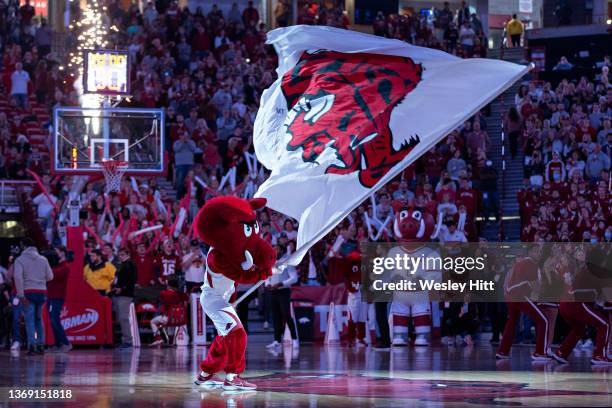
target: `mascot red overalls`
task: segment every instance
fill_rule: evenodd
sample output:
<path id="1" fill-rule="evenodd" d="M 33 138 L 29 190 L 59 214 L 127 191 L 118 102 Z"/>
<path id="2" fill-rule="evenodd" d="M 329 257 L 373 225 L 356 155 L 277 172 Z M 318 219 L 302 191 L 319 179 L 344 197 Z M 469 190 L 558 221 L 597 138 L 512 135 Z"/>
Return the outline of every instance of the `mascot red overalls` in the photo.
<path id="1" fill-rule="evenodd" d="M 412 208 L 404 201 L 394 201 L 393 206 L 396 214 L 394 222 L 394 233 L 399 244 L 390 250 L 387 257 L 392 258 L 403 257 L 407 254 L 411 258 L 423 258 L 440 257 L 436 251 L 421 244 L 429 240 L 434 229 L 435 223 L 431 214 Z M 393 338 L 392 342 L 393 346 L 406 346 L 409 341 L 408 328 L 410 319 L 412 318 L 416 337 L 414 344 L 420 346 L 424 346 L 429 344 L 428 336 L 431 330 L 431 309 L 428 291 L 415 290 L 417 291 L 395 291 L 390 310 L 392 316 Z M 426 272 L 425 268 L 419 267 L 414 270 L 394 271 L 396 279 L 408 279 L 416 282 Z"/>
<path id="2" fill-rule="evenodd" d="M 195 228 L 201 240 L 210 246 L 207 258 L 206 272 L 200 301 L 204 311 L 214 324 L 218 334 L 215 338 L 204 361 L 199 365 L 202 371 L 196 380 L 196 384 L 210 387 L 221 386 L 227 390 L 251 390 L 257 387 L 238 376 L 245 370 L 245 354 L 247 342 L 247 335 L 230 300 L 235 291 L 235 283 L 255 283 L 270 276 L 276 260 L 276 252 L 260 235 L 255 210 L 265 207 L 266 199 L 260 198 L 247 200 L 230 196 L 211 198 L 200 210 L 195 221 Z M 214 374 L 220 371 L 225 371 L 226 377 L 224 381 Z"/>

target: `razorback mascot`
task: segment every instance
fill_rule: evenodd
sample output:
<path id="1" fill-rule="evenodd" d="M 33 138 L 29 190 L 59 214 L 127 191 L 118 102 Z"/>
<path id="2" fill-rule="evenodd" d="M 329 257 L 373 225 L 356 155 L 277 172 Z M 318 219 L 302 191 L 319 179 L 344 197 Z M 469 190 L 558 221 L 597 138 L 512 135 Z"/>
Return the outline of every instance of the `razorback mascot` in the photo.
<path id="1" fill-rule="evenodd" d="M 394 233 L 399 245 L 391 249 L 387 256 L 394 259 L 398 257 L 403 259 L 406 254 L 412 258 L 440 257 L 436 251 L 423 245 L 423 242 L 427 242 L 430 238 L 434 229 L 435 223 L 431 214 L 411 207 L 407 201 L 394 201 L 393 206 L 396 214 L 394 222 Z M 393 346 L 406 346 L 409 341 L 408 328 L 411 318 L 414 328 L 415 337 L 414 345 L 425 346 L 429 344 L 429 334 L 431 330 L 431 308 L 428 291 L 395 291 L 390 310 L 392 316 L 393 338 L 392 342 Z M 393 279 L 398 280 L 407 279 L 417 282 L 419 278 L 425 278 L 424 274 L 428 271 L 420 265 L 416 270 L 396 270 L 391 275 Z"/>
<path id="2" fill-rule="evenodd" d="M 361 263 L 361 256 L 359 251 L 355 250 L 348 254 L 344 259 L 344 280 L 345 286 L 348 292 L 347 303 L 349 313 L 348 328 L 348 347 L 359 346 L 368 346 L 365 340 L 366 330 L 366 323 L 368 316 L 368 310 L 369 306 L 366 300 L 362 300 L 361 291 L 361 271 L 360 267 Z"/>
<path id="3" fill-rule="evenodd" d="M 245 368 L 245 354 L 247 342 L 247 335 L 230 300 L 235 292 L 235 283 L 255 283 L 270 276 L 276 260 L 276 251 L 260 236 L 255 210 L 263 208 L 267 202 L 263 197 L 247 200 L 231 196 L 212 198 L 202 207 L 196 217 L 195 228 L 201 240 L 210 246 L 207 258 L 206 272 L 200 301 L 204 311 L 213 323 L 218 333 L 213 342 L 204 361 L 200 363 L 201 372 L 194 383 L 208 387 L 222 386 L 225 390 L 255 390 L 255 385 L 239 377 Z M 214 374 L 224 370 L 227 376 L 222 380 Z"/>

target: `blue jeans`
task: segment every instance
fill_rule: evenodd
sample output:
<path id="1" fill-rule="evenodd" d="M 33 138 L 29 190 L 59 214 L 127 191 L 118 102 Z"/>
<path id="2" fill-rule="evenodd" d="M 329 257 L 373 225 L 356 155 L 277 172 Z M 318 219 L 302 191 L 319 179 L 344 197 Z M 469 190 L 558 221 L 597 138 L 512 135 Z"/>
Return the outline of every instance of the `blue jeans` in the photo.
<path id="1" fill-rule="evenodd" d="M 25 296 L 29 303 L 25 308 L 25 319 L 28 342 L 28 346 L 31 347 L 39 345 L 40 346 L 44 345 L 44 330 L 42 322 L 42 307 L 46 299 L 46 295 L 43 293 L 27 293 Z"/>
<path id="2" fill-rule="evenodd" d="M 184 185 L 184 181 L 187 175 L 193 166 L 191 165 L 176 165 L 176 183 L 175 188 L 177 191 L 177 197 L 176 195 L 177 200 L 182 198 L 183 195 L 186 190 Z"/>
<path id="3" fill-rule="evenodd" d="M 64 303 L 64 299 L 49 299 L 47 303 L 47 307 L 49 314 L 50 325 L 51 325 L 53 332 L 56 346 L 59 347 L 63 345 L 69 345 L 69 342 L 67 338 L 60 319 L 60 314 Z"/>
<path id="4" fill-rule="evenodd" d="M 24 314 L 24 308 L 21 303 L 16 306 L 12 306 L 12 341 L 21 342 L 21 333 L 20 326 L 21 328 L 20 322 L 22 314 Z M 11 303 L 12 305 L 12 298 Z"/>
<path id="5" fill-rule="evenodd" d="M 28 95 L 26 94 L 12 94 L 11 97 L 15 99 L 16 106 L 25 109 L 29 108 L 28 107 Z"/>

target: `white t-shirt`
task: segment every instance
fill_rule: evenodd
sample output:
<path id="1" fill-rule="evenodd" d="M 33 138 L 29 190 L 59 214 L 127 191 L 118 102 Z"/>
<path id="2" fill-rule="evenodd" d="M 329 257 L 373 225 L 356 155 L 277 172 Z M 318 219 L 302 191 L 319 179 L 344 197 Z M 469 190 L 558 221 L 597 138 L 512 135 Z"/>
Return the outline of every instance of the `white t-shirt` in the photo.
<path id="1" fill-rule="evenodd" d="M 22 70 L 20 71 L 16 71 L 12 73 L 11 78 L 11 84 L 12 82 L 11 91 L 11 95 L 20 94 L 28 94 L 28 83 L 30 79 L 28 72 Z"/>
<path id="2" fill-rule="evenodd" d="M 201 254 L 201 261 L 192 262 L 189 267 L 185 268 L 185 281 L 188 282 L 202 283 L 204 280 L 205 265 L 203 261 L 204 256 L 205 255 Z M 185 255 L 182 259 L 183 263 L 194 257 L 194 253 L 190 253 Z"/>
<path id="3" fill-rule="evenodd" d="M 291 230 L 293 231 L 284 231 L 284 232 L 286 235 L 288 240 L 293 240 L 293 241 L 297 240 L 297 231 L 295 230 Z"/>
<path id="4" fill-rule="evenodd" d="M 45 194 L 41 193 L 33 198 L 33 203 L 37 205 L 37 214 L 39 218 L 48 218 L 51 214 L 54 208 L 49 201 Z M 49 195 L 54 204 L 57 202 L 57 199 L 54 195 L 50 194 Z"/>
<path id="5" fill-rule="evenodd" d="M 465 235 L 462 231 L 458 230 L 456 230 L 452 233 L 447 229 L 446 229 L 442 232 L 441 237 L 441 241 L 444 242 L 467 242 Z"/>

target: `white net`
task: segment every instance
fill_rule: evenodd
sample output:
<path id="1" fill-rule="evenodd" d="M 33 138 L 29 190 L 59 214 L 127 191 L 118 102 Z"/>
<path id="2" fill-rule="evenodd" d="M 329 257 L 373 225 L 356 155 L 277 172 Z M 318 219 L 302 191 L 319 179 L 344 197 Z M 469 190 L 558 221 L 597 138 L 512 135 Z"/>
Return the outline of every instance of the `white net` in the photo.
<path id="1" fill-rule="evenodd" d="M 112 160 L 102 161 L 101 165 L 102 171 L 104 175 L 106 183 L 105 186 L 105 191 L 107 194 L 111 192 L 118 192 L 120 189 L 123 176 L 128 168 L 127 162 L 121 161 Z"/>

